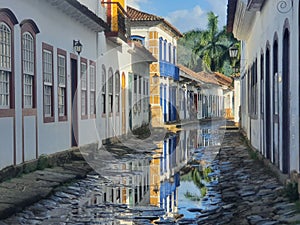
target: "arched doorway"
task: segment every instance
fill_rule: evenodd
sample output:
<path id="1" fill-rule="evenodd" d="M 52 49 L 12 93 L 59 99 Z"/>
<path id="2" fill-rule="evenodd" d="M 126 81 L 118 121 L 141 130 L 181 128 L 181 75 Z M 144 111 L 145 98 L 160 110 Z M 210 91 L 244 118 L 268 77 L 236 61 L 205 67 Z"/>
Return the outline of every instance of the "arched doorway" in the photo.
<path id="1" fill-rule="evenodd" d="M 266 143 L 265 141 L 266 147 L 265 145 L 266 151 L 266 155 L 267 159 L 271 159 L 271 134 L 271 102 L 270 83 L 270 51 L 269 46 L 267 46 L 266 51 L 266 57 L 265 80 L 265 124 L 266 128 L 265 130 L 266 134 L 265 132 Z"/>

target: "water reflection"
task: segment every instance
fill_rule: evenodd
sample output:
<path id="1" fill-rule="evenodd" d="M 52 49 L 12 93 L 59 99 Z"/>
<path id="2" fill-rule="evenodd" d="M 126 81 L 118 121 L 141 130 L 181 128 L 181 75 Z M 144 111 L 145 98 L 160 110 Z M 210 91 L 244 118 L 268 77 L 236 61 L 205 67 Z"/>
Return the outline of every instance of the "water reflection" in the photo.
<path id="1" fill-rule="evenodd" d="M 100 197 L 97 192 L 98 197 L 94 199 L 94 204 L 105 204 L 109 203 L 118 204 L 125 204 L 131 209 L 135 209 L 142 206 L 146 207 L 153 206 L 165 210 L 162 216 L 153 215 L 149 212 L 147 216 L 142 214 L 137 218 L 144 219 L 156 219 L 163 220 L 183 216 L 187 218 L 192 218 L 196 216 L 191 208 L 197 207 L 200 209 L 205 209 L 213 202 L 206 198 L 209 191 L 208 186 L 212 186 L 217 183 L 217 172 L 210 165 L 217 151 L 208 150 L 209 154 L 205 152 L 206 147 L 220 145 L 222 135 L 217 129 L 207 128 L 204 129 L 185 129 L 180 132 L 167 134 L 163 142 L 158 144 L 159 147 L 151 157 L 146 157 L 133 160 L 131 159 L 113 160 L 109 163 L 106 159 L 106 164 L 111 166 L 103 168 L 100 174 L 105 174 L 104 176 L 109 182 L 103 185 L 101 190 L 102 194 Z M 128 214 L 126 218 L 131 218 Z"/>
<path id="2" fill-rule="evenodd" d="M 152 152 L 133 154 L 128 151 L 124 151 L 124 146 L 117 144 L 108 147 L 104 150 L 99 151 L 94 163 L 99 173 L 90 174 L 87 179 L 75 183 L 54 194 L 44 202 L 47 206 L 46 210 L 45 224 L 49 224 L 64 220 L 69 223 L 88 224 L 92 223 L 113 225 L 122 224 L 154 224 L 162 221 L 171 223 L 180 218 L 193 218 L 194 222 L 188 224 L 196 223 L 197 217 L 203 212 L 219 204 L 221 200 L 219 193 L 213 189 L 218 183 L 218 167 L 212 163 L 218 151 L 216 146 L 220 145 L 222 136 L 217 127 L 201 128 L 192 126 L 177 133 L 169 133 L 163 141 L 157 144 L 159 148 Z M 30 224 L 27 220 L 24 224 Z"/>

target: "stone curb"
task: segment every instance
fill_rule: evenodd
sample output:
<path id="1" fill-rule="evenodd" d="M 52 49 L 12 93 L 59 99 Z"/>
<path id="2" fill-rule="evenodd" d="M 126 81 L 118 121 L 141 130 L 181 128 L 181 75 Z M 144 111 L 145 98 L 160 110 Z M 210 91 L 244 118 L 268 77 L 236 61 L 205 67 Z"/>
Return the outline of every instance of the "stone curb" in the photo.
<path id="1" fill-rule="evenodd" d="M 68 150 L 61 152 L 41 157 L 38 159 L 15 166 L 7 167 L 0 171 L 0 220 L 7 218 L 20 211 L 26 207 L 50 195 L 60 186 L 78 179 L 84 178 L 92 169 L 86 162 L 80 152 L 79 148 L 73 148 Z M 87 145 L 89 146 L 83 146 L 86 148 L 94 146 L 92 145 Z"/>

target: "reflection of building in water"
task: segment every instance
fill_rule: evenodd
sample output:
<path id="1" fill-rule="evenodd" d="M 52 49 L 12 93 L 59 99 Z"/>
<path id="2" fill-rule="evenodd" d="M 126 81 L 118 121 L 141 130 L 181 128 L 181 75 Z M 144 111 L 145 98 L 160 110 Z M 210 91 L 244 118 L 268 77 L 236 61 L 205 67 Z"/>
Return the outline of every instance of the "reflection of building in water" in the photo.
<path id="1" fill-rule="evenodd" d="M 216 129 L 200 129 L 195 132 L 197 132 L 197 136 L 198 146 L 199 147 L 213 146 L 220 145 L 221 140 L 223 132 Z"/>
<path id="2" fill-rule="evenodd" d="M 212 141 L 211 134 L 211 129 L 200 129 L 196 132 L 198 132 L 198 146 L 209 146 L 213 143 L 210 142 Z"/>
<path id="3" fill-rule="evenodd" d="M 182 167 L 186 164 L 189 156 L 188 150 L 187 137 L 187 131 L 181 131 L 180 136 L 173 134 L 171 135 L 163 141 L 160 154 L 155 155 L 151 163 L 150 176 L 150 186 L 153 187 L 150 191 L 150 203 L 165 209 L 167 213 L 177 213 L 178 209 L 178 188 L 180 184 L 180 177 L 179 172 Z"/>
<path id="4" fill-rule="evenodd" d="M 141 159 L 123 163 L 118 161 L 111 165 L 110 171 L 107 171 L 108 175 L 104 175 L 104 177 L 111 181 L 102 186 L 102 194 L 95 193 L 91 204 L 107 203 L 120 204 L 126 204 L 131 207 L 142 204 L 144 201 L 147 205 L 149 202 L 149 194 L 147 195 L 148 190 L 149 192 L 149 182 L 150 176 L 149 163 L 150 165 L 149 159 Z"/>

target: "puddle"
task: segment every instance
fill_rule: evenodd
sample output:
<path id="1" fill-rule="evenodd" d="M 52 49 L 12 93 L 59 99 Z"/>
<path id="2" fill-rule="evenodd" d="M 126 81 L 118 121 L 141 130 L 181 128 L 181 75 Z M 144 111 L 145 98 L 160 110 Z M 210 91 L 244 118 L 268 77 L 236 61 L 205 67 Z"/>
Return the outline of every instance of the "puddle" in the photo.
<path id="1" fill-rule="evenodd" d="M 218 131 L 218 126 L 210 127 L 202 127 L 195 126 L 184 128 L 181 132 L 168 134 L 166 139 L 158 144 L 159 148 L 154 151 L 141 151 L 131 155 L 129 150 L 120 155 L 122 146 L 118 144 L 110 147 L 113 151 L 100 150 L 92 165 L 97 167 L 97 173 L 91 174 L 85 179 L 63 188 L 48 199 L 41 201 L 6 221 L 9 225 L 18 220 L 18 224 L 73 224 L 140 224 L 195 224 L 203 217 L 214 213 L 220 208 L 221 196 L 218 190 L 218 183 L 219 171 L 216 159 L 222 139 L 222 131 Z"/>

